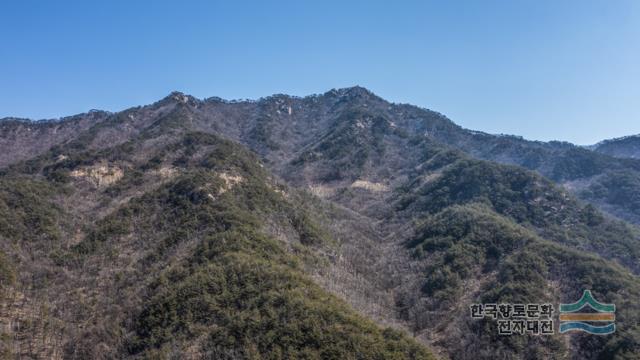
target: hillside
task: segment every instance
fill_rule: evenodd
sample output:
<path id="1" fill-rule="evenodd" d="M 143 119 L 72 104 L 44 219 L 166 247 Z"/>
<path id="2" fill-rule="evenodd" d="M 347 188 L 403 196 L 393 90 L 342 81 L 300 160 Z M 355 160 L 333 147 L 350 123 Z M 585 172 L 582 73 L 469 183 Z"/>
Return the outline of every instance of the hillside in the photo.
<path id="1" fill-rule="evenodd" d="M 384 329 L 356 314 L 349 306 L 314 283 L 304 269 L 320 260 L 312 252 L 313 247 L 333 241 L 314 221 L 295 194 L 273 181 L 250 152 L 228 141 L 204 133 L 184 133 L 157 145 L 138 138 L 107 150 L 67 152 L 78 144 L 64 145 L 34 160 L 26 170 L 19 165 L 4 172 L 1 195 L 3 213 L 2 242 L 3 256 L 3 320 L 14 324 L 4 335 L 3 355 L 12 356 L 67 358 L 159 357 L 260 358 L 353 358 L 361 356 L 373 359 L 404 358 L 429 359 L 429 352 L 398 330 Z"/>
<path id="2" fill-rule="evenodd" d="M 606 140 L 592 146 L 591 147 L 594 151 L 619 158 L 634 158 L 636 159 L 640 158 L 640 135 L 633 135 L 624 137 Z"/>
<path id="3" fill-rule="evenodd" d="M 508 136 L 495 136 L 463 129 L 438 113 L 407 105 L 390 103 L 357 86 L 302 98 L 278 95 L 254 101 L 201 100 L 176 92 L 153 104 L 114 113 L 95 112 L 45 123 L 5 120 L 0 123 L 0 286 L 4 287 L 0 315 L 4 357 L 65 358 L 191 358 L 426 359 L 434 357 L 458 359 L 509 358 L 518 359 L 633 359 L 640 353 L 640 277 L 640 229 L 620 218 L 636 222 L 640 213 L 636 203 L 640 165 L 636 159 L 620 159 L 565 143 L 541 143 Z M 498 337 L 493 322 L 471 320 L 468 309 L 473 302 L 574 302 L 584 289 L 591 289 L 598 300 L 617 304 L 617 333 L 604 337 L 582 335 Z"/>

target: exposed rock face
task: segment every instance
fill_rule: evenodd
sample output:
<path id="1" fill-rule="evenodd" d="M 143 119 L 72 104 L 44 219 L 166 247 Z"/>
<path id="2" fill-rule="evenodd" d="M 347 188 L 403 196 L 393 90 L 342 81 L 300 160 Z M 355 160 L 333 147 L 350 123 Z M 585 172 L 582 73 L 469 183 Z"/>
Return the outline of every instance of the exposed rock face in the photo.
<path id="1" fill-rule="evenodd" d="M 365 180 L 355 180 L 351 185 L 352 188 L 360 188 L 368 190 L 374 192 L 382 192 L 389 191 L 389 187 L 386 185 L 382 183 L 378 183 L 372 182 Z"/>
<path id="2" fill-rule="evenodd" d="M 102 164 L 78 169 L 71 171 L 69 175 L 72 177 L 86 180 L 98 188 L 106 187 L 115 183 L 124 176 L 124 171 L 120 168 L 116 166 Z"/>
<path id="3" fill-rule="evenodd" d="M 218 193 L 219 195 L 231 189 L 238 184 L 243 182 L 244 180 L 243 176 L 238 175 L 234 175 L 224 172 L 221 173 L 217 175 L 224 181 L 224 184 L 220 189 Z"/>
<path id="4" fill-rule="evenodd" d="M 157 171 L 159 176 L 163 178 L 171 178 L 178 174 L 178 170 L 174 167 L 170 167 L 166 166 L 168 167 L 162 167 Z"/>
<path id="5" fill-rule="evenodd" d="M 310 185 L 308 189 L 313 194 L 318 197 L 323 198 L 329 197 L 335 194 L 336 190 L 336 188 L 331 186 L 319 185 Z"/>

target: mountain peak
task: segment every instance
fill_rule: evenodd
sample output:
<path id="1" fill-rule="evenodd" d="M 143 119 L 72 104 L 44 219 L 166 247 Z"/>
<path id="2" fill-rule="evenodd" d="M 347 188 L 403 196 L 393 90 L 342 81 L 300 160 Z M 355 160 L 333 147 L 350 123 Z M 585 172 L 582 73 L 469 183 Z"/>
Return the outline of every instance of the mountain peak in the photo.
<path id="1" fill-rule="evenodd" d="M 371 91 L 364 87 L 357 85 L 353 86 L 344 88 L 333 89 L 325 93 L 324 95 L 333 96 L 353 98 L 380 98 Z"/>
<path id="2" fill-rule="evenodd" d="M 189 104 L 187 103 L 193 104 L 199 102 L 200 100 L 192 96 L 179 91 L 172 91 L 170 94 L 163 98 L 160 102 L 162 103 L 173 102 L 185 104 Z"/>

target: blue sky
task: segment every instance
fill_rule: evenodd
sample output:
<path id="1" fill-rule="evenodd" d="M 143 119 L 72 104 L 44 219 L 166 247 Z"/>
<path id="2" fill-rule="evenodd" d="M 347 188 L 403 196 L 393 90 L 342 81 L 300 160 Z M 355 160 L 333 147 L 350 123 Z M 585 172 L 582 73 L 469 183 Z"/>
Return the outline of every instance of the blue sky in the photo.
<path id="1" fill-rule="evenodd" d="M 114 111 L 155 101 L 175 89 L 198 97 L 255 98 L 276 93 L 303 95 L 359 84 L 390 100 L 414 104 L 441 112 L 465 127 L 495 133 L 508 133 L 541 140 L 560 139 L 586 145 L 604 138 L 640 133 L 640 0 L 430 1 L 118 1 L 24 1 L 2 1 L 0 8 L 0 116 L 51 118 L 83 112 L 94 108 Z"/>

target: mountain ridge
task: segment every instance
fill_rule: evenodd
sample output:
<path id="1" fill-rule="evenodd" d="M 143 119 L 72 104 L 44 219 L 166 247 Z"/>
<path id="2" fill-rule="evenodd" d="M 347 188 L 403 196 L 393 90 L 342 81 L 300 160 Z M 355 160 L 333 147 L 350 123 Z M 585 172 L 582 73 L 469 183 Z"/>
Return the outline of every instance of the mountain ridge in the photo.
<path id="1" fill-rule="evenodd" d="M 471 359 L 495 357 L 533 359 L 559 358 L 588 359 L 603 357 L 633 358 L 640 350 L 638 319 L 640 232 L 636 226 L 603 214 L 566 183 L 601 176 L 602 193 L 594 193 L 590 201 L 597 205 L 613 188 L 604 180 L 635 160 L 614 160 L 606 155 L 586 153 L 567 143 L 531 143 L 515 137 L 494 136 L 463 129 L 439 113 L 407 105 L 390 103 L 361 87 L 301 98 L 278 95 L 258 101 L 234 102 L 200 100 L 175 92 L 154 103 L 111 114 L 89 125 L 86 117 L 77 119 L 77 131 L 36 144 L 20 132 L 2 132 L 1 152 L 10 155 L 0 173 L 0 209 L 3 221 L 0 233 L 0 284 L 18 301 L 0 300 L 9 313 L 35 315 L 40 307 L 50 309 L 54 328 L 36 321 L 33 334 L 49 340 L 40 342 L 17 330 L 9 333 L 14 345 L 6 352 L 27 355 L 31 349 L 65 358 L 200 356 L 239 359 L 256 357 L 393 358 L 430 358 L 429 352 L 443 358 Z M 572 302 L 586 287 L 600 300 L 615 303 L 622 311 L 617 317 L 618 333 L 605 338 L 574 335 L 497 337 L 492 323 L 471 321 L 467 307 L 472 302 Z M 575 152 L 587 159 L 575 164 L 569 161 Z M 101 322 L 90 321 L 98 308 Z M 16 323 L 27 324 L 28 320 L 17 315 Z M 595 170 L 582 167 L 596 161 Z M 533 152 L 515 157 L 524 148 Z M 8 315 L 0 310 L 0 323 Z M 311 325 L 304 325 L 306 313 Z"/>

